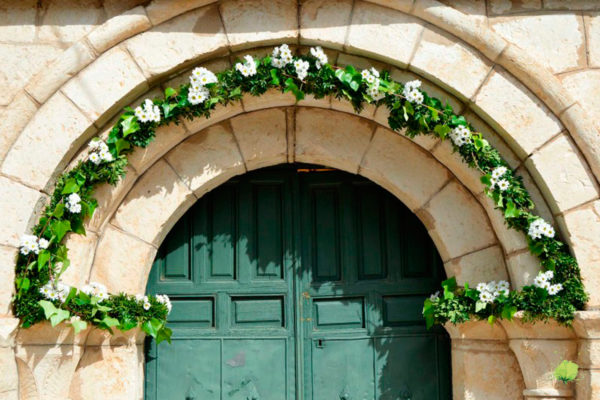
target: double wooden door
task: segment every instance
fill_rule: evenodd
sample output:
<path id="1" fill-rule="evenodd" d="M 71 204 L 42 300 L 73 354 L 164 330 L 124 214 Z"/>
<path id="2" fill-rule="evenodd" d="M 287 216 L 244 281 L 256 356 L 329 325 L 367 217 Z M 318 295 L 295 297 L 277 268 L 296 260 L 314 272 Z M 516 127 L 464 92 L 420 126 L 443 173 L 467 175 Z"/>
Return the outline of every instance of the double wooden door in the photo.
<path id="1" fill-rule="evenodd" d="M 399 201 L 383 189 L 355 175 L 297 165 L 254 171 L 232 180 L 209 193 L 196 203 L 171 231 L 158 252 L 148 283 L 148 293 L 167 293 L 173 300 L 173 309 L 169 319 L 174 333 L 172 345 L 148 342 L 146 356 L 146 399 L 201 400 L 423 400 L 450 399 L 449 339 L 441 330 L 425 330 L 421 312 L 424 298 L 438 286 L 443 274 L 438 254 L 420 221 Z"/>

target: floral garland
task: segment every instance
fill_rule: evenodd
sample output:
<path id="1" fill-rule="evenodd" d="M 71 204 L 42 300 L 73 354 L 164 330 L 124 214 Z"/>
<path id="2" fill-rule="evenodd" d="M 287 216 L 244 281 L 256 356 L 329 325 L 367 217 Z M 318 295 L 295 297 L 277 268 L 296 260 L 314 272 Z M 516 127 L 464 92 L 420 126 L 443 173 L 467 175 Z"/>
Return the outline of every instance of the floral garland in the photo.
<path id="1" fill-rule="evenodd" d="M 425 301 L 423 312 L 428 328 L 436 323 L 461 323 L 473 318 L 486 319 L 492 323 L 498 318 L 511 319 L 519 309 L 531 320 L 553 318 L 567 324 L 573 319 L 574 311 L 582 308 L 587 299 L 576 260 L 569 254 L 565 245 L 556 239 L 553 227 L 531 212 L 534 206 L 522 182 L 494 148 L 461 116 L 455 114 L 450 106 L 422 91 L 418 79 L 404 84 L 391 79 L 388 72 L 380 72 L 373 68 L 360 71 L 349 65 L 344 68 L 330 65 L 322 47 L 311 48 L 309 54 L 296 57 L 286 44 L 274 49 L 273 54 L 256 60 L 248 55 L 233 67 L 216 75 L 204 67 L 194 68 L 189 82 L 176 89 L 166 88 L 163 99 L 146 100 L 136 109 L 126 108 L 104 142 L 97 138 L 89 142 L 90 151 L 86 159 L 58 178 L 53 194 L 32 234 L 23 236 L 16 264 L 14 311 L 26 327 L 48 318 L 54 326 L 62 322 L 69 323 L 77 333 L 90 324 L 112 332 L 111 327 L 126 330 L 139 326 L 158 341 L 170 340 L 171 332 L 165 323 L 172 304 L 166 295 L 149 296 L 107 293 L 106 286 L 93 282 L 80 289 L 67 286 L 59 279 L 69 264 L 64 238 L 68 232 L 85 235 L 84 220 L 92 216 L 97 204 L 92 195 L 96 186 L 103 183 L 116 184 L 125 173 L 128 155 L 137 147 L 147 147 L 153 139 L 157 127 L 202 116 L 209 118 L 217 104 L 225 105 L 242 99 L 245 93 L 258 97 L 270 89 L 293 93 L 298 101 L 308 93 L 318 99 L 327 96 L 349 100 L 358 113 L 366 103 L 387 107 L 390 112 L 389 127 L 398 132 L 405 129 L 408 137 L 429 134 L 443 140 L 450 139 L 454 150 L 472 168 L 478 169 L 487 194 L 503 214 L 507 225 L 526 234 L 531 252 L 539 257 L 544 272 L 540 272 L 533 285 L 512 291 L 506 281 L 479 283 L 475 288 L 458 286 L 454 277 L 442 282 L 443 293 L 436 293 Z"/>

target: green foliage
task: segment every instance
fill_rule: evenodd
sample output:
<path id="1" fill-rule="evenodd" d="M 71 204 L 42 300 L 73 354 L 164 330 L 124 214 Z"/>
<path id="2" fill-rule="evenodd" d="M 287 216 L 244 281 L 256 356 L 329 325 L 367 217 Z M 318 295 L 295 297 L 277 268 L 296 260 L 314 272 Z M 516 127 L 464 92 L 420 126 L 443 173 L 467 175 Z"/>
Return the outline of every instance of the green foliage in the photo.
<path id="1" fill-rule="evenodd" d="M 314 56 L 300 56 L 311 65 L 305 79 L 298 79 L 293 64 L 273 69 L 270 56 L 256 60 L 257 71 L 253 76 L 245 77 L 233 67 L 217 74 L 218 82 L 207 85 L 210 95 L 208 101 L 193 106 L 188 100 L 189 84 L 165 90 L 163 99 L 153 99 L 161 113 L 160 122 L 140 122 L 131 108 L 126 108 L 109 133 L 106 142 L 114 160 L 97 164 L 85 159 L 58 178 L 49 202 L 32 233 L 49 241 L 49 247 L 36 256 L 19 254 L 16 263 L 14 312 L 21 320 L 24 328 L 47 318 L 55 325 L 72 317 L 70 324 L 77 332 L 91 325 L 111 331 L 115 328 L 125 330 L 138 326 L 158 341 L 170 341 L 171 331 L 166 325 L 167 308 L 151 297 L 152 307 L 146 311 L 134 297 L 123 294 L 116 294 L 103 301 L 76 290 L 63 302 L 45 300 L 39 289 L 51 280 L 60 276 L 69 265 L 68 252 L 63 242 L 66 233 L 85 234 L 84 219 L 92 217 L 97 204 L 93 196 L 96 186 L 107 183 L 114 185 L 125 175 L 128 155 L 138 147 L 147 147 L 154 138 L 157 127 L 201 117 L 209 118 L 216 106 L 239 101 L 245 95 L 260 96 L 270 89 L 292 93 L 298 101 L 310 95 L 318 99 L 329 96 L 350 101 L 357 113 L 369 102 L 389 109 L 388 125 L 395 131 L 405 130 L 407 136 L 432 135 L 446 141 L 454 128 L 465 125 L 472 131 L 471 142 L 459 147 L 452 144 L 454 152 L 468 165 L 481 173 L 485 192 L 504 216 L 507 226 L 526 234 L 530 223 L 535 219 L 532 201 L 523 184 L 496 150 L 462 116 L 455 114 L 451 106 L 422 92 L 423 104 L 409 102 L 403 95 L 404 85 L 391 79 L 387 71 L 380 72 L 379 91 L 383 98 L 375 101 L 367 92 L 368 84 L 363 81 L 361 73 L 351 66 L 342 68 L 326 64 L 318 68 Z M 574 311 L 582 308 L 587 298 L 576 261 L 558 239 L 545 237 L 538 240 L 529 240 L 530 251 L 539 257 L 543 269 L 556 272 L 552 283 L 562 283 L 565 289 L 557 296 L 548 296 L 547 292 L 531 286 L 499 296 L 493 304 L 479 301 L 478 290 L 459 286 L 453 277 L 443 283 L 443 295 L 437 299 L 426 299 L 423 312 L 428 328 L 437 323 L 460 323 L 475 318 L 493 323 L 498 318 L 511 320 L 518 309 L 524 311 L 526 319 L 534 320 L 552 318 L 567 324 L 572 320 Z M 511 184 L 507 190 L 501 191 L 492 185 L 491 172 L 499 166 L 507 167 L 508 171 L 503 177 Z M 75 192 L 81 197 L 82 213 L 72 214 L 65 206 L 67 197 Z"/>
<path id="2" fill-rule="evenodd" d="M 554 372 L 554 375 L 556 379 L 564 383 L 568 383 L 574 381 L 577 377 L 579 366 L 575 363 L 567 360 L 563 360 L 557 367 Z"/>

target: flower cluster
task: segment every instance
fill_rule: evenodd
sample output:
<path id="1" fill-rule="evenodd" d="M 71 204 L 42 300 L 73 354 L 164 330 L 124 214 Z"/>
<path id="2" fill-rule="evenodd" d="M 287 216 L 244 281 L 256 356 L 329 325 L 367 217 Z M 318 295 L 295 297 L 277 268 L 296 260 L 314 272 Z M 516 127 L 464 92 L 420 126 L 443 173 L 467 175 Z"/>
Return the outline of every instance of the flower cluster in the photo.
<path id="1" fill-rule="evenodd" d="M 491 184 L 491 188 L 497 187 L 501 191 L 506 191 L 510 186 L 510 182 L 506 179 L 501 179 L 508 171 L 507 167 L 501 166 L 496 168 L 492 171 L 490 180 Z"/>
<path id="2" fill-rule="evenodd" d="M 485 303 L 491 303 L 495 301 L 501 295 L 506 297 L 509 295 L 510 287 L 509 282 L 502 280 L 498 282 L 492 281 L 487 283 L 483 282 L 479 283 L 476 288 L 479 293 L 479 300 Z"/>
<path id="3" fill-rule="evenodd" d="M 245 77 L 256 75 L 257 71 L 256 64 L 252 56 L 248 55 L 244 56 L 245 62 L 243 63 L 236 63 L 235 67 L 238 72 L 239 72 Z"/>
<path id="4" fill-rule="evenodd" d="M 51 280 L 39 289 L 40 293 L 47 299 L 52 300 L 56 300 L 58 299 L 62 304 L 67 298 L 71 289 L 71 287 L 61 282 L 55 282 Z"/>
<path id="5" fill-rule="evenodd" d="M 436 291 L 436 292 L 431 295 L 430 294 L 429 300 L 433 302 L 439 300 L 440 292 L 441 291 Z"/>
<path id="6" fill-rule="evenodd" d="M 109 296 L 107 292 L 107 288 L 103 285 L 99 283 L 95 282 L 91 282 L 83 287 L 81 290 L 88 295 L 91 296 L 97 297 L 99 302 L 106 300 Z"/>
<path id="7" fill-rule="evenodd" d="M 142 303 L 143 309 L 147 311 L 148 310 L 151 308 L 151 304 L 149 300 L 148 296 L 139 294 L 135 296 L 135 297 L 138 302 Z"/>
<path id="8" fill-rule="evenodd" d="M 322 66 L 328 63 L 328 58 L 321 46 L 317 46 L 310 49 L 310 52 L 313 57 L 317 58 L 316 64 L 315 64 L 317 69 L 321 69 Z"/>
<path id="9" fill-rule="evenodd" d="M 282 68 L 289 64 L 293 62 L 293 57 L 290 49 L 286 43 L 278 47 L 275 47 L 272 53 L 271 66 L 278 68 Z"/>
<path id="10" fill-rule="evenodd" d="M 308 61 L 306 61 L 298 59 L 298 60 L 294 61 L 293 65 L 294 65 L 298 79 L 302 80 L 305 79 L 308 73 L 309 65 Z"/>
<path id="11" fill-rule="evenodd" d="M 34 235 L 24 235 L 21 237 L 20 250 L 20 254 L 27 255 L 31 253 L 38 254 L 40 249 L 45 249 L 49 246 L 49 241 L 43 238 L 38 238 Z"/>
<path id="12" fill-rule="evenodd" d="M 159 106 L 154 104 L 152 100 L 146 99 L 143 104 L 143 105 L 136 107 L 134 111 L 135 115 L 140 122 L 160 122 L 161 117 L 160 110 Z"/>
<path id="13" fill-rule="evenodd" d="M 555 231 L 553 227 L 541 218 L 538 218 L 529 224 L 528 235 L 533 239 L 539 239 L 545 236 L 549 238 L 553 238 L 555 234 Z"/>
<path id="14" fill-rule="evenodd" d="M 371 70 L 365 69 L 361 72 L 362 79 L 367 83 L 367 93 L 375 102 L 385 96 L 379 92 L 380 78 L 379 80 L 380 73 L 374 68 L 369 69 Z"/>
<path id="15" fill-rule="evenodd" d="M 189 102 L 194 105 L 200 104 L 208 99 L 210 93 L 206 85 L 212 84 L 217 82 L 217 78 L 215 74 L 206 68 L 198 67 L 193 70 L 190 76 L 190 86 L 187 97 Z"/>
<path id="16" fill-rule="evenodd" d="M 112 155 L 109 150 L 108 146 L 104 142 L 99 139 L 95 139 L 90 141 L 88 145 L 92 151 L 87 158 L 96 165 L 98 165 L 103 162 L 110 162 L 114 159 Z"/>
<path id="17" fill-rule="evenodd" d="M 81 212 L 81 200 L 80 196 L 76 193 L 71 193 L 67 198 L 66 204 L 65 205 L 67 209 L 70 213 L 77 214 Z"/>
<path id="18" fill-rule="evenodd" d="M 460 125 L 453 129 L 449 134 L 449 136 L 454 144 L 459 147 L 463 145 L 471 142 L 471 133 L 468 127 Z"/>
<path id="19" fill-rule="evenodd" d="M 421 80 L 414 80 L 406 83 L 403 90 L 403 95 L 409 102 L 414 103 L 420 104 L 424 101 L 424 97 L 419 88 L 421 85 Z"/>
<path id="20" fill-rule="evenodd" d="M 540 271 L 534 280 L 534 286 L 539 288 L 546 289 L 550 295 L 555 295 L 559 293 L 559 292 L 563 290 L 563 286 L 561 283 L 553 284 L 552 285 L 551 281 L 554 277 L 553 271 L 549 270 L 545 272 Z"/>
<path id="21" fill-rule="evenodd" d="M 166 294 L 162 294 L 164 295 L 157 295 L 155 296 L 157 301 L 160 303 L 165 305 L 169 313 L 171 312 L 172 306 L 171 302 L 169 298 Z"/>

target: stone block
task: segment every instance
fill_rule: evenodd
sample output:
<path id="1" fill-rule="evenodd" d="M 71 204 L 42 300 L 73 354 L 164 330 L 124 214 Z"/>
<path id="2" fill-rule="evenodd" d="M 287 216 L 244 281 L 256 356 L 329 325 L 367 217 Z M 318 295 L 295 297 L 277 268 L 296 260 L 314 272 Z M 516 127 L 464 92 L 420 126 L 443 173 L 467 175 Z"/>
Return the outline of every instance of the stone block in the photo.
<path id="1" fill-rule="evenodd" d="M 588 46 L 588 54 L 590 67 L 600 67 L 600 13 L 595 13 L 584 17 L 586 25 L 587 30 Z"/>
<path id="2" fill-rule="evenodd" d="M 107 20 L 106 22 L 95 29 L 88 35 L 88 40 L 95 50 L 100 54 L 117 44 L 133 36 L 150 28 L 152 25 L 143 7 L 138 6 L 113 17 Z"/>
<path id="3" fill-rule="evenodd" d="M 490 324 L 486 321 L 471 320 L 464 323 L 458 324 L 446 323 L 444 327 L 453 341 L 460 343 L 459 340 L 478 340 L 506 342 L 507 338 L 504 330 L 500 324 Z"/>
<path id="4" fill-rule="evenodd" d="M 507 256 L 506 262 L 511 279 L 511 283 L 513 288 L 521 289 L 523 286 L 532 285 L 535 278 L 541 269 L 541 264 L 539 259 L 530 253 L 528 249 L 523 249 L 525 250 L 518 251 Z"/>
<path id="5" fill-rule="evenodd" d="M 16 247 L 20 245 L 20 239 L 23 234 L 27 233 L 37 212 L 44 206 L 45 196 L 34 190 L 4 177 L 0 177 L 0 212 L 2 224 L 0 224 L 0 244 Z M 28 168 L 25 164 L 23 167 Z"/>
<path id="6" fill-rule="evenodd" d="M 186 185 L 199 197 L 233 177 L 246 171 L 244 163 L 234 136 L 228 123 L 214 125 L 192 136 L 167 154 L 166 158 Z M 203 156 L 198 157 L 199 153 Z"/>
<path id="7" fill-rule="evenodd" d="M 277 108 L 253 112 L 230 119 L 231 126 L 245 163 L 247 169 L 250 170 L 283 163 L 287 163 L 287 150 L 286 117 L 285 110 Z"/>
<path id="8" fill-rule="evenodd" d="M 247 93 L 242 99 L 243 108 L 247 112 L 267 108 L 289 106 L 296 104 L 296 97 L 290 92 L 282 93 L 279 89 L 270 88 L 263 94 L 259 96 L 253 96 Z"/>
<path id="9" fill-rule="evenodd" d="M 435 147 L 432 152 L 433 156 L 442 164 L 452 172 L 461 183 L 465 186 L 475 195 L 477 195 L 483 192 L 484 187 L 480 179 L 482 174 L 478 169 L 469 167 L 469 165 L 464 162 L 460 154 L 454 150 L 450 140 L 444 140 Z"/>
<path id="10" fill-rule="evenodd" d="M 575 385 L 576 386 L 577 400 L 594 400 L 600 397 L 600 370 L 594 369 L 580 369 L 579 371 L 578 378 Z"/>
<path id="11" fill-rule="evenodd" d="M 160 75 L 168 73 L 178 68 L 195 63 L 201 59 L 210 57 L 226 51 L 227 40 L 216 5 L 212 5 L 193 10 L 132 38 L 125 42 L 128 49 L 147 77 L 155 78 Z"/>
<path id="12" fill-rule="evenodd" d="M 5 347 L 13 347 L 15 342 L 16 333 L 20 323 L 19 319 L 6 316 L 8 317 L 0 317 L 0 348 Z"/>
<path id="13" fill-rule="evenodd" d="M 132 294 L 145 293 L 147 278 L 156 254 L 156 247 L 151 245 L 108 224 L 97 248 L 96 255 L 90 276 L 90 281 L 99 282 L 107 286 L 109 292 L 114 293 L 124 292 Z"/>
<path id="14" fill-rule="evenodd" d="M 155 140 L 146 148 L 138 148 L 128 157 L 129 163 L 136 171 L 140 175 L 166 153 L 185 139 L 189 134 L 182 124 L 178 125 L 171 123 L 171 124 L 157 128 Z M 198 117 L 195 119 L 203 119 L 203 117 Z"/>
<path id="15" fill-rule="evenodd" d="M 324 109 L 310 108 L 299 108 L 296 113 L 295 141 L 295 161 L 300 162 L 312 163 L 340 169 L 348 172 L 357 173 L 363 156 L 371 139 L 374 126 L 369 122 L 354 116 Z"/>
<path id="16" fill-rule="evenodd" d="M 45 41 L 56 41 L 68 43 L 74 42 L 82 38 L 96 27 L 104 22 L 105 16 L 101 1 L 95 0 L 55 0 L 48 3 L 42 16 L 38 31 L 38 40 Z"/>
<path id="17" fill-rule="evenodd" d="M 114 225 L 148 242 L 158 246 L 174 224 L 196 200 L 189 187 L 184 184 L 173 169 L 166 162 L 161 160 L 148 169 L 137 181 L 117 210 L 111 222 Z"/>
<path id="18" fill-rule="evenodd" d="M 542 6 L 541 0 L 527 0 L 516 2 L 509 0 L 490 0 L 489 7 L 491 13 L 495 15 L 499 15 L 515 13 L 522 13 L 529 12 L 535 10 L 540 10 Z"/>
<path id="19" fill-rule="evenodd" d="M 515 170 L 515 175 L 522 178 L 524 187 L 526 188 L 534 204 L 533 214 L 540 216 L 550 223 L 554 224 L 554 217 L 548 205 L 548 201 L 541 192 L 537 183 L 530 174 L 525 166 L 522 165 Z"/>
<path id="20" fill-rule="evenodd" d="M 18 250 L 12 247 L 4 246 L 0 246 L 0 323 L 5 320 L 1 316 L 11 314 L 11 300 L 14 293 L 15 263 L 17 252 Z M 0 334 L 0 346 L 3 346 L 2 334 Z M 2 329 L 0 325 L 0 330 Z"/>
<path id="21" fill-rule="evenodd" d="M 536 181 L 545 198 L 549 200 L 549 205 L 553 213 L 557 214 L 599 197 L 598 187 L 590 170 L 587 169 L 585 160 L 576 147 L 566 135 L 561 135 L 537 151 L 526 161 L 525 165 Z"/>
<path id="22" fill-rule="evenodd" d="M 574 72 L 561 76 L 562 83 L 569 92 L 579 103 L 584 110 L 595 123 L 596 127 L 600 132 L 600 96 L 596 95 L 600 92 L 600 70 L 596 69 L 585 70 Z M 600 43 L 600 27 L 598 30 L 599 41 Z M 599 56 L 598 66 L 600 66 L 600 53 Z M 600 22 L 597 24 L 600 26 Z"/>
<path id="23" fill-rule="evenodd" d="M 40 103 L 44 103 L 65 83 L 96 58 L 93 52 L 84 42 L 76 42 L 63 52 L 46 68 L 36 74 L 33 78 L 29 80 L 25 88 L 28 93 Z"/>
<path id="24" fill-rule="evenodd" d="M 92 64 L 83 70 L 66 84 L 62 90 L 87 116 L 90 120 L 95 121 L 96 126 L 100 127 L 106 123 L 116 112 L 120 110 L 131 101 L 148 89 L 148 85 L 144 76 L 137 65 L 128 52 L 117 47 L 108 51 L 101 56 Z"/>
<path id="25" fill-rule="evenodd" d="M 10 2 L 4 3 L 0 15 L 0 40 L 3 42 L 30 43 L 35 41 L 37 5 L 37 0 L 24 0 L 19 2 Z"/>
<path id="26" fill-rule="evenodd" d="M 0 131 L 3 135 L 0 135 L 0 164 L 1 164 L 12 145 L 28 122 L 34 115 L 38 108 L 34 101 L 22 90 L 16 95 L 11 103 L 0 112 Z"/>
<path id="27" fill-rule="evenodd" d="M 366 0 L 367 2 L 376 4 L 388 8 L 404 12 L 405 13 L 409 13 L 413 7 L 414 0 Z"/>
<path id="28" fill-rule="evenodd" d="M 231 48 L 235 50 L 246 48 L 270 45 L 278 45 L 282 43 L 296 43 L 298 35 L 298 19 L 297 12 L 298 8 L 295 0 L 246 0 L 242 2 L 234 1 L 225 1 L 220 4 L 221 13 Z M 258 30 L 257 27 L 264 27 Z"/>
<path id="29" fill-rule="evenodd" d="M 22 328 L 18 330 L 16 338 L 16 344 L 22 348 L 29 346 L 33 346 L 44 345 L 50 347 L 60 348 L 63 345 L 65 349 L 70 347 L 83 345 L 91 328 L 81 331 L 76 336 L 72 327 L 68 324 L 62 323 L 52 327 L 49 321 L 42 321 L 28 328 Z"/>
<path id="30" fill-rule="evenodd" d="M 468 190 L 456 181 L 452 181 L 441 190 L 433 196 L 425 206 L 416 212 L 417 216 L 423 221 L 436 245 L 441 257 L 445 261 L 482 249 L 489 247 L 497 242 L 487 216 L 481 206 Z"/>
<path id="31" fill-rule="evenodd" d="M 410 64 L 410 69 L 426 77 L 433 82 L 448 90 L 464 101 L 472 97 L 483 82 L 492 68 L 492 64 L 481 53 L 446 33 L 436 28 L 427 28 L 424 33 Z"/>
<path id="32" fill-rule="evenodd" d="M 19 378 L 16 365 L 15 358 L 15 354 L 13 348 L 7 347 L 0 347 L 0 393 L 6 392 L 13 391 L 18 389 L 18 384 Z"/>
<path id="33" fill-rule="evenodd" d="M 67 235 L 65 243 L 69 250 L 68 255 L 71 262 L 69 266 L 61 276 L 61 280 L 65 283 L 69 285 L 81 288 L 87 281 L 94 257 L 95 250 L 98 242 L 98 237 L 95 233 L 88 231 L 85 236 L 71 233 Z"/>
<path id="34" fill-rule="evenodd" d="M 74 400 L 85 400 L 99 397 L 116 400 L 143 399 L 144 380 L 143 375 L 144 366 L 143 346 L 91 346 L 86 348 L 72 380 L 70 384 L 69 399 Z"/>
<path id="35" fill-rule="evenodd" d="M 412 55 L 422 33 L 424 22 L 416 18 L 388 8 L 365 2 L 360 2 L 355 5 L 351 24 L 348 35 L 346 46 L 351 52 L 366 56 L 372 56 L 403 68 L 409 64 Z"/>
<path id="36" fill-rule="evenodd" d="M 146 6 L 146 12 L 152 24 L 156 26 L 172 18 L 182 14 L 188 11 L 196 9 L 216 2 L 218 0 L 186 0 L 173 2 L 172 0 L 155 0 Z"/>
<path id="37" fill-rule="evenodd" d="M 30 121 L 16 141 L 2 164 L 2 172 L 6 175 L 12 176 L 32 187 L 39 189 L 50 189 L 56 176 L 61 173 L 75 151 L 86 141 L 91 137 L 95 130 L 90 120 L 68 99 L 61 92 L 57 92 L 44 104 Z"/>
<path id="38" fill-rule="evenodd" d="M 493 200 L 483 193 L 482 193 L 477 196 L 489 218 L 493 228 L 502 246 L 507 254 L 508 254 L 528 248 L 527 239 L 524 233 L 508 227 L 502 210 L 496 208 L 496 204 Z"/>
<path id="39" fill-rule="evenodd" d="M 218 105 L 213 109 L 209 118 L 202 117 L 198 117 L 191 120 L 184 119 L 183 122 L 189 133 L 196 134 L 204 129 L 217 124 L 220 122 L 233 117 L 244 112 L 243 106 L 241 102 L 233 102 L 226 106 Z"/>
<path id="40" fill-rule="evenodd" d="M 545 13 L 547 14 L 524 15 L 495 18 L 490 20 L 492 29 L 508 41 L 517 45 L 544 67 L 555 73 L 559 73 L 585 66 L 586 62 L 585 34 L 582 18 L 576 14 L 562 13 Z"/>
<path id="41" fill-rule="evenodd" d="M 319 45 L 342 50 L 344 45 L 352 8 L 353 1 L 349 0 L 310 0 L 300 3 L 300 43 L 308 45 Z"/>
<path id="42" fill-rule="evenodd" d="M 500 70 L 492 72 L 488 81 L 484 84 L 474 100 L 473 109 L 490 124 L 490 126 L 500 133 L 516 154 L 522 159 L 526 158 L 530 154 L 564 129 L 557 118 L 525 87 L 504 71 Z"/>
<path id="43" fill-rule="evenodd" d="M 504 261 L 504 257 L 502 250 L 499 246 L 494 246 L 474 252 L 458 258 L 453 259 L 445 263 L 445 268 L 447 276 L 455 276 L 458 284 L 462 286 L 468 283 L 470 287 L 474 287 L 481 282 L 488 282 L 492 280 L 498 281 L 501 280 L 509 280 L 508 275 Z"/>
<path id="44" fill-rule="evenodd" d="M 372 180 L 385 188 L 396 196 L 409 208 L 414 211 L 425 204 L 430 198 L 442 188 L 450 178 L 448 171 L 431 156 L 407 139 L 394 132 L 384 128 L 378 128 L 366 154 L 365 154 L 360 167 L 360 174 Z"/>

